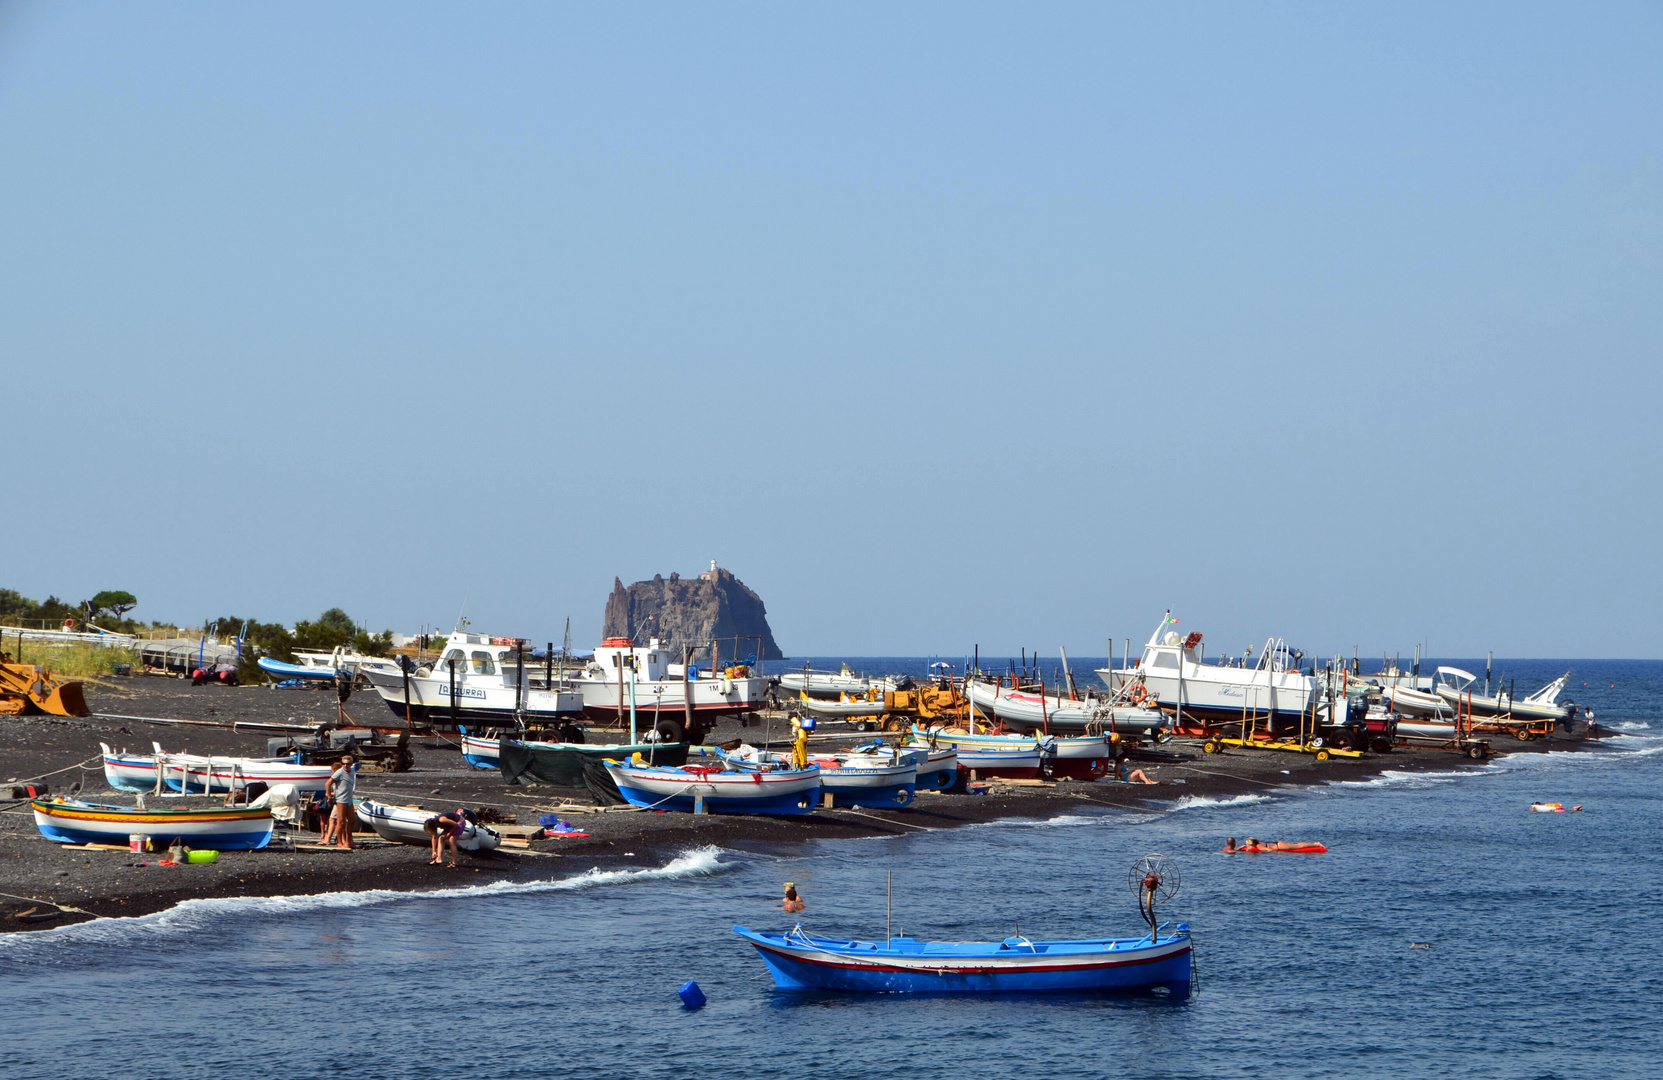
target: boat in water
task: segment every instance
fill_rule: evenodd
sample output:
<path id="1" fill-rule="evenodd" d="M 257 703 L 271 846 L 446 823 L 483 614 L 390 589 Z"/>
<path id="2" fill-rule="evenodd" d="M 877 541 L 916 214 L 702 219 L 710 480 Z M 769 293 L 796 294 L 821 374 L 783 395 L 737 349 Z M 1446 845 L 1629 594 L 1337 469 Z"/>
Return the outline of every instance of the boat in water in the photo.
<path id="1" fill-rule="evenodd" d="M 688 764 L 677 768 L 606 759 L 604 765 L 623 798 L 633 805 L 654 809 L 696 812 L 780 815 L 808 814 L 820 800 L 821 770 L 812 764 L 807 769 L 777 768 L 766 765 L 757 769 L 743 769 L 718 759 L 714 764 Z"/>
<path id="2" fill-rule="evenodd" d="M 1287 646 L 1281 638 L 1269 638 L 1255 662 L 1205 663 L 1200 631 L 1183 636 L 1167 628 L 1176 623 L 1169 612 L 1146 643 L 1141 658 L 1125 667 L 1098 669 L 1099 675 L 1112 692 L 1125 688 L 1135 703 L 1157 707 L 1173 717 L 1182 732 L 1194 735 L 1210 724 L 1246 723 L 1254 727 L 1265 726 L 1269 732 L 1302 727 L 1314 713 L 1320 697 L 1321 681 L 1299 669 L 1302 653 Z"/>
<path id="3" fill-rule="evenodd" d="M 1169 932 L 1126 939 L 1038 940 L 1016 935 L 999 942 L 936 942 L 897 936 L 881 942 L 814 936 L 797 927 L 783 934 L 754 932 L 740 925 L 732 929 L 755 947 L 779 989 L 895 993 L 1137 992 L 1161 988 L 1178 997 L 1190 994 L 1192 949 L 1188 924 L 1180 923 Z"/>
<path id="4" fill-rule="evenodd" d="M 155 848 L 166 848 L 178 842 L 190 847 L 219 850 L 258 850 L 269 844 L 274 825 L 270 808 L 172 808 L 150 809 L 99 804 L 59 798 L 36 798 L 30 803 L 38 830 L 47 840 L 67 844 L 116 844 L 127 848 L 131 835 L 147 835 Z"/>
<path id="5" fill-rule="evenodd" d="M 441 811 L 426 810 L 418 806 L 398 806 L 367 799 L 357 803 L 355 808 L 358 820 L 384 839 L 395 842 L 418 845 L 428 845 L 431 839 L 425 828 L 427 822 L 440 815 Z M 484 823 L 471 820 L 464 814 L 462 828 L 457 835 L 457 847 L 469 851 L 486 851 L 496 849 L 501 844 L 501 834 Z"/>
<path id="6" fill-rule="evenodd" d="M 298 791 L 322 792 L 335 766 L 299 764 L 299 754 L 276 758 L 248 758 L 165 753 L 158 743 L 153 743 L 153 753 L 147 755 L 113 750 L 107 743 L 100 743 L 106 780 L 115 790 L 135 792 L 166 790 L 193 794 L 239 792 L 256 782 L 271 787 L 281 784 L 292 784 Z"/>

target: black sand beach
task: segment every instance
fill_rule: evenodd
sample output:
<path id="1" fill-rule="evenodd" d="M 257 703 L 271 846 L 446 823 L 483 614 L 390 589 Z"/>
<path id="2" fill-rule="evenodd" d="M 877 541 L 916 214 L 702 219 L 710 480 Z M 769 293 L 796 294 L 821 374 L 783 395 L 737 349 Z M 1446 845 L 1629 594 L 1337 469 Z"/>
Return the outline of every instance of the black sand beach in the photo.
<path id="1" fill-rule="evenodd" d="M 1090 804 L 1137 810 L 1155 809 L 1186 796 L 1215 798 L 1366 777 L 1387 769 L 1447 769 L 1471 765 L 1458 755 L 1436 750 L 1403 750 L 1357 759 L 1315 760 L 1311 755 L 1252 750 L 1204 756 L 1194 744 L 1176 743 L 1136 755 L 1156 785 L 1072 782 L 993 786 L 987 795 L 920 793 L 913 807 L 900 811 L 832 809 L 797 817 L 711 816 L 618 809 L 601 812 L 560 811 L 588 839 L 536 840 L 528 848 L 464 856 L 459 869 L 428 866 L 426 848 L 386 843 L 365 833 L 354 852 L 311 847 L 315 834 L 300 833 L 293 849 L 222 853 L 216 865 L 160 866 L 163 855 L 64 848 L 39 836 L 26 801 L 0 805 L 0 931 L 44 928 L 100 916 L 135 916 L 159 911 L 188 898 L 306 894 L 345 890 L 446 888 L 496 878 L 535 880 L 569 876 L 591 868 L 658 865 L 695 846 L 770 851 L 816 839 L 881 835 L 958 826 L 1011 817 L 1044 817 Z M 263 756 L 269 732 L 152 723 L 130 717 L 249 723 L 321 723 L 336 716 L 333 693 L 253 687 L 192 686 L 175 680 L 136 678 L 86 686 L 93 717 L 70 719 L 38 716 L 0 718 L 0 776 L 6 788 L 42 777 L 56 795 L 80 780 L 82 797 L 130 803 L 132 796 L 109 791 L 98 758 L 100 741 L 145 752 L 157 741 L 168 751 Z M 431 808 L 488 807 L 527 826 L 555 808 L 593 801 L 583 789 L 506 785 L 498 773 L 470 767 L 447 739 L 424 737 L 414 740 L 415 767 L 406 773 L 362 772 L 360 796 Z M 724 721 L 709 740 L 785 741 L 787 724 L 779 717 L 743 728 L 734 720 Z M 360 722 L 391 723 L 391 716 L 376 697 L 356 695 L 347 707 Z M 43 903 L 65 907 L 64 916 L 44 923 L 22 923 L 12 916 Z M 1541 748 L 1497 745 L 1499 751 Z"/>

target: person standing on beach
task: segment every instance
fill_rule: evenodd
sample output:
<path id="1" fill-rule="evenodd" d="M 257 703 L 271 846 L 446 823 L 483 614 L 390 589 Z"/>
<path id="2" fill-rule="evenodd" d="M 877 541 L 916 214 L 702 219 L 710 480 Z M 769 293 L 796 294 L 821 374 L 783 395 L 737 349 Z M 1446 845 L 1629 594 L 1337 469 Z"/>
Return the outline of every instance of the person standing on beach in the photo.
<path id="1" fill-rule="evenodd" d="M 355 811 L 355 772 L 353 755 L 347 754 L 340 759 L 340 768 L 332 773 L 326 785 L 326 793 L 334 802 L 330 826 L 334 831 L 337 841 L 337 846 L 344 850 L 352 850 L 352 817 Z"/>

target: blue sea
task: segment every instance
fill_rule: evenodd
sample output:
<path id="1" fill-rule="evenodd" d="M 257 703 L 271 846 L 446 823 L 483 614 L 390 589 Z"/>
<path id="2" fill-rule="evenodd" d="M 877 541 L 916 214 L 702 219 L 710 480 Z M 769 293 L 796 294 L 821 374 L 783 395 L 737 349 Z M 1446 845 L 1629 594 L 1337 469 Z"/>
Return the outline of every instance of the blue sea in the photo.
<path id="1" fill-rule="evenodd" d="M 1522 694 L 1571 667 L 1576 698 L 1627 735 L 1580 753 L 1518 754 L 1481 768 L 1387 773 L 1362 781 L 1141 809 L 1093 810 L 892 838 L 816 842 L 804 850 L 689 850 L 665 867 L 618 866 L 534 884 L 494 884 L 442 894 L 342 893 L 303 898 L 194 901 L 146 919 L 105 921 L 0 939 L 0 973 L 14 992 L 0 1042 L 0 1074 L 13 1080 L 77 1077 L 730 1077 L 1266 1077 L 1652 1078 L 1663 1072 L 1663 862 L 1657 851 L 1663 772 L 1663 662 L 1511 661 Z M 886 872 L 893 872 L 896 922 L 913 936 L 952 939 L 1136 934 L 1140 922 L 1125 880 L 1131 862 L 1154 851 L 1177 860 L 1184 880 L 1167 916 L 1193 925 L 1201 987 L 1187 1002 L 1153 996 L 1032 998 L 866 997 L 778 992 L 730 925 L 781 928 L 780 883 L 794 880 L 810 906 L 799 918 L 810 932 L 877 936 L 884 933 Z M 1323 841 L 1327 856 L 1222 856 L 1224 836 Z M 695 978 L 710 1004 L 684 1011 L 675 989 Z M 1584 806 L 1580 813 L 1528 813 L 1535 800 Z M 920 662 L 887 660 L 867 667 L 881 672 Z"/>

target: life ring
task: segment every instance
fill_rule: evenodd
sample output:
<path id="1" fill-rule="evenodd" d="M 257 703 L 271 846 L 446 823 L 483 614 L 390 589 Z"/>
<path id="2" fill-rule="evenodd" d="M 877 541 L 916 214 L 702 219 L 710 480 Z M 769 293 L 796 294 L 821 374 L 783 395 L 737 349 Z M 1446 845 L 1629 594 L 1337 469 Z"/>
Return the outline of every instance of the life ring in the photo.
<path id="1" fill-rule="evenodd" d="M 1140 684 L 1132 689 L 1129 695 L 1129 699 L 1134 706 L 1140 705 L 1147 699 L 1148 695 L 1146 688 Z"/>

